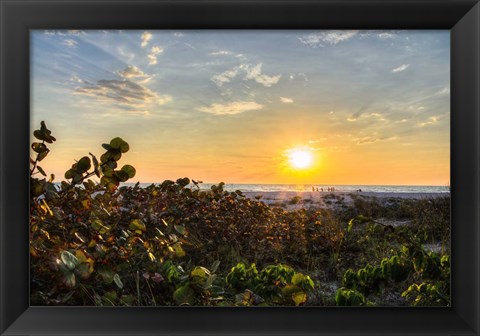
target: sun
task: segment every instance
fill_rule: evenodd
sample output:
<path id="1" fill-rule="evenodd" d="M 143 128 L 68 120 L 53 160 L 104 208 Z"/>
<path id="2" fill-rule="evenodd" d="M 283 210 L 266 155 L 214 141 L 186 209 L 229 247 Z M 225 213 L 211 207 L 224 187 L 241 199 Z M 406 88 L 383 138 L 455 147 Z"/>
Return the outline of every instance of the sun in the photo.
<path id="1" fill-rule="evenodd" d="M 304 149 L 294 149 L 290 151 L 289 150 L 288 157 L 289 163 L 291 164 L 293 168 L 298 169 L 304 169 L 308 168 L 312 165 L 313 159 L 312 153 L 308 150 Z"/>

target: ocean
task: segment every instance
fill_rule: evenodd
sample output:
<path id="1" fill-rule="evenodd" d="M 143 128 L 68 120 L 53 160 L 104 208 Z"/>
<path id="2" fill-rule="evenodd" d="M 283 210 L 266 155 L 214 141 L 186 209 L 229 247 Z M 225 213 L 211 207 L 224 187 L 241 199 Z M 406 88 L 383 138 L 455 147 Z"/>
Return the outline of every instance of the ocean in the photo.
<path id="1" fill-rule="evenodd" d="M 224 184 L 224 190 L 229 191 L 234 191 L 239 190 L 243 192 L 273 192 L 304 191 L 312 191 L 312 187 L 317 188 L 321 191 L 321 187 L 325 191 L 333 187 L 335 191 L 344 192 L 354 192 L 360 189 L 364 192 L 377 192 L 408 193 L 448 193 L 451 189 L 447 186 L 413 186 L 381 185 L 325 185 L 319 184 L 315 185 L 309 184 Z M 217 184 L 209 183 L 202 183 L 198 186 L 203 190 L 207 190 Z M 140 183 L 140 187 L 147 187 L 153 183 Z M 135 184 L 133 183 L 125 183 L 122 185 L 132 186 Z"/>

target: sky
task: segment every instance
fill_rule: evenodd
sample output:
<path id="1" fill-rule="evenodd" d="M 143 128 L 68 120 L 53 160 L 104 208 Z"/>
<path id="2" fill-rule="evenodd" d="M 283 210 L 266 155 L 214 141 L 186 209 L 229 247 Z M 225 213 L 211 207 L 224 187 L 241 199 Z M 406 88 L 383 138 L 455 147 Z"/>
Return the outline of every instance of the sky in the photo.
<path id="1" fill-rule="evenodd" d="M 130 143 L 130 151 L 124 154 L 119 164 L 132 164 L 138 172 L 132 182 L 158 182 L 186 177 L 211 183 L 272 183 L 390 185 L 450 185 L 450 34 L 448 30 L 355 31 L 351 30 L 212 30 L 158 31 L 128 30 L 121 31 L 35 30 L 31 32 L 31 130 L 37 129 L 43 119 L 57 140 L 41 165 L 46 172 L 55 174 L 57 183 L 75 161 L 91 152 L 99 157 L 104 151 L 101 145 L 118 136 Z M 299 153 L 306 160 L 298 163 Z"/>

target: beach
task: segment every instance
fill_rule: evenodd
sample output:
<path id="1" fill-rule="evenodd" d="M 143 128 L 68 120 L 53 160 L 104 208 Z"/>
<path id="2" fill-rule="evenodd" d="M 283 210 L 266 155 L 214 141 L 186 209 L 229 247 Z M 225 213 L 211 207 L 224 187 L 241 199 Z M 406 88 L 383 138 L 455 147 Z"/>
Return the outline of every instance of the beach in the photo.
<path id="1" fill-rule="evenodd" d="M 258 199 L 266 204 L 274 206 L 280 206 L 288 210 L 295 210 L 303 208 L 335 208 L 353 206 L 355 198 L 362 198 L 366 200 L 376 200 L 382 203 L 388 202 L 395 199 L 427 199 L 450 196 L 449 192 L 441 193 L 421 193 L 389 192 L 332 192 L 277 191 L 273 192 L 246 192 L 242 193 L 248 198 L 253 199 Z"/>

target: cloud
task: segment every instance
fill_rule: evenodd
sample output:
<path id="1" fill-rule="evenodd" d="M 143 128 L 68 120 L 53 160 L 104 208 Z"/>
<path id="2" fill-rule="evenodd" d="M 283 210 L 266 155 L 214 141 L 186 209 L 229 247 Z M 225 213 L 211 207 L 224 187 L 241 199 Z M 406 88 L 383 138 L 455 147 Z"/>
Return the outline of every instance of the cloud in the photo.
<path id="1" fill-rule="evenodd" d="M 396 68 L 392 69 L 392 73 L 400 72 L 405 70 L 411 65 L 409 64 L 402 64 L 402 65 Z"/>
<path id="2" fill-rule="evenodd" d="M 149 76 L 146 74 L 137 67 L 135 66 L 127 66 L 124 70 L 120 71 L 119 74 L 121 77 L 128 78 L 144 78 Z"/>
<path id="3" fill-rule="evenodd" d="M 293 99 L 286 97 L 280 97 L 280 101 L 283 103 L 293 103 L 294 101 Z"/>
<path id="4" fill-rule="evenodd" d="M 383 32 L 378 34 L 378 37 L 382 39 L 386 39 L 393 38 L 395 35 L 392 33 L 387 32 Z"/>
<path id="5" fill-rule="evenodd" d="M 210 53 L 211 56 L 215 56 L 228 55 L 232 55 L 232 52 L 230 51 L 221 50 L 219 51 L 218 51 Z"/>
<path id="6" fill-rule="evenodd" d="M 130 66 L 119 72 L 121 79 L 102 79 L 92 83 L 75 78 L 76 82 L 84 84 L 74 89 L 74 94 L 88 96 L 96 99 L 97 101 L 107 103 L 113 103 L 128 111 L 141 111 L 145 112 L 144 107 L 151 104 L 162 105 L 172 100 L 170 96 L 166 95 L 160 96 L 155 92 L 144 86 L 141 82 L 137 82 L 135 79 L 149 77 L 136 67 Z"/>
<path id="7" fill-rule="evenodd" d="M 62 44 L 67 46 L 70 47 L 75 48 L 78 44 L 78 42 L 74 40 L 70 39 L 67 39 L 63 40 Z"/>
<path id="8" fill-rule="evenodd" d="M 328 140 L 328 138 L 327 137 L 323 137 L 321 138 L 320 138 L 316 140 L 310 140 L 309 139 L 308 144 L 314 144 L 322 142 Z"/>
<path id="9" fill-rule="evenodd" d="M 151 49 L 150 54 L 148 54 L 149 64 L 152 65 L 157 64 L 157 55 L 163 53 L 163 49 L 157 46 L 153 46 Z"/>
<path id="10" fill-rule="evenodd" d="M 240 66 L 239 66 L 229 70 L 223 72 L 223 73 L 213 76 L 211 79 L 216 85 L 220 87 L 224 84 L 229 82 L 237 76 L 239 72 L 240 68 Z"/>
<path id="11" fill-rule="evenodd" d="M 299 38 L 302 43 L 311 47 L 324 47 L 324 44 L 335 45 L 339 43 L 347 41 L 353 37 L 358 34 L 359 30 L 329 30 L 331 31 L 326 31 L 315 33 L 310 34 Z"/>
<path id="12" fill-rule="evenodd" d="M 419 124 L 420 127 L 424 127 L 427 126 L 432 125 L 438 122 L 439 118 L 438 116 L 433 116 L 428 118 L 428 121 L 424 122 Z"/>
<path id="13" fill-rule="evenodd" d="M 74 74 L 70 77 L 70 81 L 72 82 L 79 83 L 84 83 L 84 81 Z"/>
<path id="14" fill-rule="evenodd" d="M 436 93 L 438 95 L 445 95 L 450 94 L 450 87 L 448 86 L 446 87 L 445 87 Z"/>
<path id="15" fill-rule="evenodd" d="M 121 56 L 125 57 L 127 60 L 127 62 L 131 62 L 135 57 L 135 54 L 132 52 L 126 52 L 123 48 L 119 47 L 118 46 L 117 50 Z"/>
<path id="16" fill-rule="evenodd" d="M 382 137 L 378 137 L 374 134 L 375 135 L 367 136 L 366 136 L 362 138 L 357 138 L 353 140 L 357 142 L 355 143 L 358 145 L 363 145 L 375 143 L 381 141 L 387 141 L 394 140 L 398 138 L 397 136 L 393 136 L 387 137 L 386 136 Z"/>
<path id="17" fill-rule="evenodd" d="M 233 102 L 225 104 L 221 104 L 215 103 L 207 107 L 203 107 L 196 109 L 202 112 L 214 114 L 219 115 L 232 115 L 255 110 L 259 110 L 263 108 L 263 105 L 252 101 L 248 102 L 249 101 L 236 101 L 238 102 Z"/>
<path id="18" fill-rule="evenodd" d="M 231 82 L 235 78 L 242 73 L 244 74 L 244 80 L 253 80 L 258 83 L 266 87 L 270 87 L 277 83 L 280 79 L 282 75 L 270 76 L 262 73 L 262 65 L 261 63 L 254 66 L 250 64 L 242 64 L 224 72 L 213 76 L 211 79 L 216 85 L 220 87 L 227 83 Z"/>
<path id="19" fill-rule="evenodd" d="M 353 114 L 349 117 L 347 118 L 347 122 L 348 121 L 352 122 L 357 120 L 362 114 L 363 112 L 369 108 L 372 103 L 372 101 L 369 101 L 362 106 Z"/>
<path id="20" fill-rule="evenodd" d="M 152 38 L 152 34 L 149 32 L 146 31 L 142 33 L 141 38 L 141 47 L 146 47 L 151 39 Z"/>
<path id="21" fill-rule="evenodd" d="M 248 66 L 244 69 L 246 69 L 246 75 L 244 79 L 247 80 L 254 80 L 258 83 L 261 84 L 266 87 L 270 87 L 275 84 L 280 80 L 281 76 L 282 75 L 271 76 L 267 76 L 269 75 L 262 74 L 262 64 L 260 63 L 253 67 L 252 66 Z"/>

